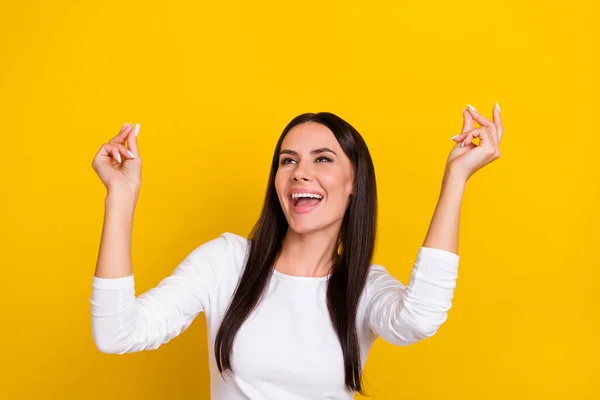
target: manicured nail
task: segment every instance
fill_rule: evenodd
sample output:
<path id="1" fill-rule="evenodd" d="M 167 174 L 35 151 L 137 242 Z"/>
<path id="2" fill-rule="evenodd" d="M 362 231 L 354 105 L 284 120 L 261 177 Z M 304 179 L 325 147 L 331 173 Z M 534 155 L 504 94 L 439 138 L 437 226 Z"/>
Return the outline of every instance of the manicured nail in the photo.
<path id="1" fill-rule="evenodd" d="M 139 133 L 140 125 L 138 122 L 135 127 L 135 136 L 137 137 Z"/>
<path id="2" fill-rule="evenodd" d="M 120 164 L 121 162 L 121 158 L 120 153 L 117 153 L 117 159 Z"/>
<path id="3" fill-rule="evenodd" d="M 467 139 L 463 140 L 462 144 L 461 142 L 461 147 L 464 147 L 465 141 Z"/>
<path id="4" fill-rule="evenodd" d="M 456 135 L 450 138 L 450 140 L 452 140 L 461 135 L 459 134 L 457 135 Z"/>
<path id="5" fill-rule="evenodd" d="M 127 149 L 128 154 L 133 158 L 135 158 L 135 154 L 128 150 Z"/>
<path id="6" fill-rule="evenodd" d="M 500 111 L 500 107 L 498 103 L 497 102 L 495 103 L 498 110 L 499 111 Z"/>
<path id="7" fill-rule="evenodd" d="M 469 104 L 468 103 L 468 107 L 475 111 L 477 111 L 476 108 Z"/>

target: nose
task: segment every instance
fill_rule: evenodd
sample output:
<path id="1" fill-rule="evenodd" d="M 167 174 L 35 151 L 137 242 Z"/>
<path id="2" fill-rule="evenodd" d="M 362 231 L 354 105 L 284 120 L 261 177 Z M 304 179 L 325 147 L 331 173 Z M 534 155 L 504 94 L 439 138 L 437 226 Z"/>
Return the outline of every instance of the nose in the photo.
<path id="1" fill-rule="evenodd" d="M 294 173 L 293 180 L 296 181 L 302 180 L 305 181 L 309 181 L 309 180 L 306 176 L 301 173 Z"/>
<path id="2" fill-rule="evenodd" d="M 304 172 L 304 168 L 301 168 L 299 165 L 294 171 L 292 175 L 293 180 L 296 181 L 302 180 L 305 181 L 309 181 L 310 179 L 306 173 Z"/>

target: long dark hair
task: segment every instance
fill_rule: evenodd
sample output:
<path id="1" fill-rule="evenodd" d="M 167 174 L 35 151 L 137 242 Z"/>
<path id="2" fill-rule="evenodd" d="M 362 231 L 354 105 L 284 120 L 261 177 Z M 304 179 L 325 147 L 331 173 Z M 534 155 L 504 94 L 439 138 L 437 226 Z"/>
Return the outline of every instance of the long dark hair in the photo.
<path id="1" fill-rule="evenodd" d="M 216 336 L 214 351 L 219 372 L 223 375 L 224 370 L 232 371 L 230 357 L 236 333 L 258 303 L 271 277 L 274 264 L 282 246 L 282 241 L 288 229 L 288 224 L 275 189 L 275 178 L 278 168 L 281 145 L 288 132 L 296 125 L 307 122 L 321 123 L 332 131 L 341 147 L 350 160 L 354 169 L 354 193 L 344 215 L 338 238 L 338 244 L 332 256 L 334 261 L 327 288 L 327 304 L 331 320 L 338 337 L 343 352 L 346 389 L 364 394 L 361 383 L 362 371 L 356 321 L 358 304 L 366 282 L 375 244 L 377 209 L 377 197 L 375 173 L 371 157 L 365 142 L 356 129 L 336 115 L 326 112 L 301 114 L 288 123 L 279 138 L 274 152 L 263 209 L 259 219 L 252 229 L 249 238 L 251 244 L 246 264 L 226 313 Z"/>

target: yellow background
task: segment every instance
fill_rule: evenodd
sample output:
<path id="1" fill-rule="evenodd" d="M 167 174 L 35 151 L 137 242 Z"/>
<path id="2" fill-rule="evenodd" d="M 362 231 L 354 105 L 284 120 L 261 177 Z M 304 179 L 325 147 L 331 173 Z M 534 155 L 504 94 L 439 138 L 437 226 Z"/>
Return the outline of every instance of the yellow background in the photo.
<path id="1" fill-rule="evenodd" d="M 187 331 L 158 350 L 120 356 L 100 354 L 91 337 L 89 300 L 103 219 L 105 189 L 90 165 L 101 144 L 117 134 L 123 122 L 140 122 L 139 147 L 144 161 L 142 190 L 135 217 L 132 255 L 138 295 L 157 284 L 194 248 L 226 231 L 247 235 L 260 213 L 272 154 L 278 136 L 292 117 L 304 112 L 332 111 L 353 124 L 366 140 L 375 163 L 380 197 L 378 240 L 375 259 L 406 284 L 436 203 L 445 161 L 462 126 L 461 111 L 469 102 L 489 118 L 495 101 L 501 106 L 505 129 L 501 158 L 476 173 L 467 184 L 461 215 L 459 278 L 448 320 L 434 337 L 408 347 L 394 347 L 379 339 L 371 350 L 364 372 L 374 399 L 600 399 L 599 302 L 600 235 L 599 78 L 600 7 L 598 1 L 460 1 L 414 2 L 312 1 L 299 2 L 263 1 L 82 2 L 4 1 L 0 7 L 0 129 L 3 149 L 0 159 L 0 260 L 1 348 L 0 399 L 208 399 L 209 383 L 205 321 L 201 315 Z"/>

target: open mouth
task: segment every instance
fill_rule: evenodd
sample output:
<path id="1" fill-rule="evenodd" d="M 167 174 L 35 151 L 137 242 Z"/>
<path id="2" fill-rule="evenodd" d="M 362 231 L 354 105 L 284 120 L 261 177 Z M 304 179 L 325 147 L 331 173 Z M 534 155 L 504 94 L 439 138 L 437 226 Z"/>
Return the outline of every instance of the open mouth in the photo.
<path id="1" fill-rule="evenodd" d="M 307 196 L 297 197 L 290 194 L 290 202 L 292 206 L 292 210 L 297 213 L 306 213 L 311 211 L 319 205 L 323 199 L 323 197 L 313 196 L 309 197 Z"/>

